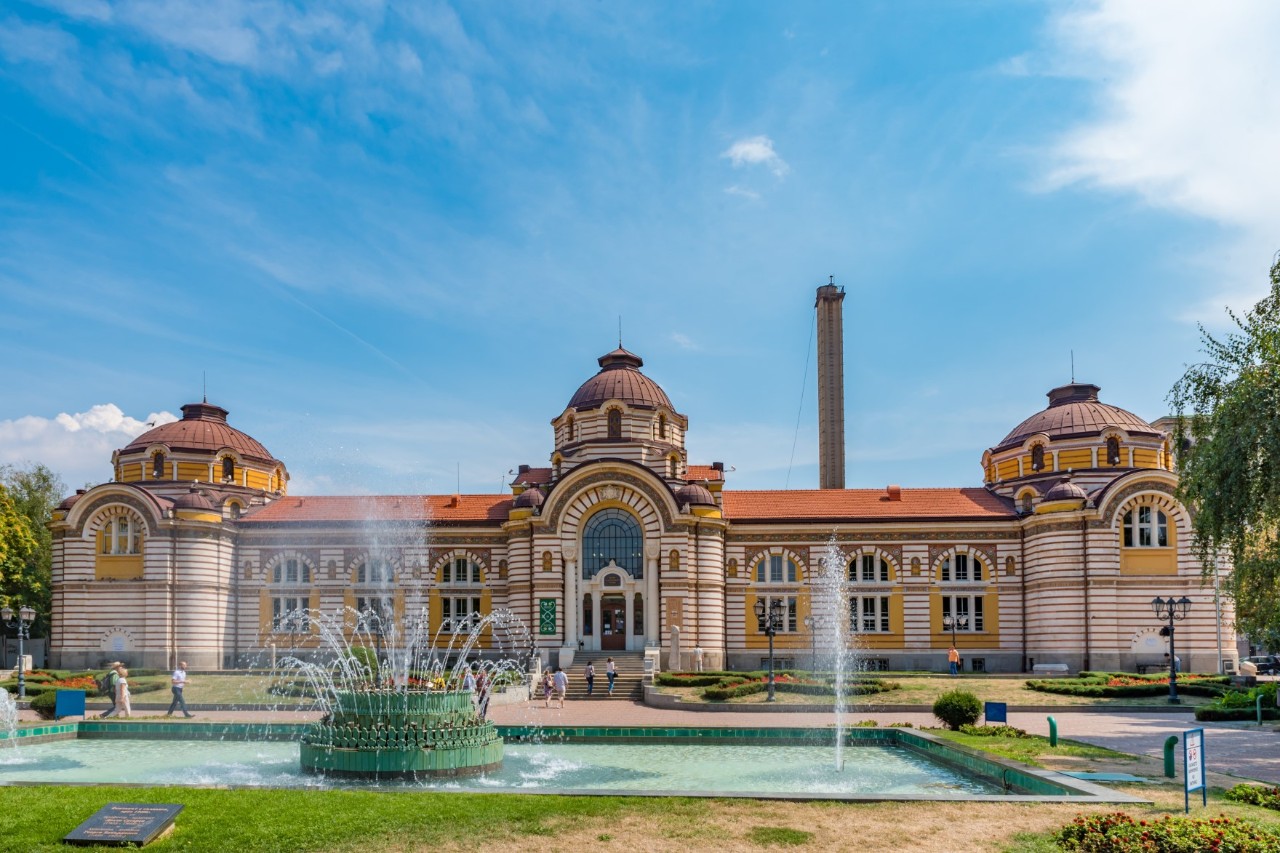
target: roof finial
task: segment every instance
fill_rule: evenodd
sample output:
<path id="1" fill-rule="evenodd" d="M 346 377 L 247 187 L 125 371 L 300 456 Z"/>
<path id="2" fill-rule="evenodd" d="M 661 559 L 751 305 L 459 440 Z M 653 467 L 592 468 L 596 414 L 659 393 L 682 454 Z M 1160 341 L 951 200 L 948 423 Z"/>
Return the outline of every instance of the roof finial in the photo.
<path id="1" fill-rule="evenodd" d="M 207 371 L 202 371 L 202 402 L 207 403 Z"/>
<path id="2" fill-rule="evenodd" d="M 622 318 L 619 314 L 618 321 L 618 346 L 621 350 L 622 346 Z"/>
<path id="3" fill-rule="evenodd" d="M 1075 383 L 1074 364 L 1074 349 L 1070 350 L 1071 366 L 1071 383 L 1074 384 Z"/>

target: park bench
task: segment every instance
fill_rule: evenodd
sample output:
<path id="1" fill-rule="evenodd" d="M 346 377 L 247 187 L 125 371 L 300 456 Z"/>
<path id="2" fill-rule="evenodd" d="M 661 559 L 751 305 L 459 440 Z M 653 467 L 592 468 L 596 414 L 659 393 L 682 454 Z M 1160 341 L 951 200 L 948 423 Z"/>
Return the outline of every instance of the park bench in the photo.
<path id="1" fill-rule="evenodd" d="M 1064 663 L 1038 663 L 1033 666 L 1033 673 L 1037 675 L 1044 675 L 1055 676 L 1060 675 L 1064 676 L 1070 674 L 1070 669 L 1068 665 Z"/>

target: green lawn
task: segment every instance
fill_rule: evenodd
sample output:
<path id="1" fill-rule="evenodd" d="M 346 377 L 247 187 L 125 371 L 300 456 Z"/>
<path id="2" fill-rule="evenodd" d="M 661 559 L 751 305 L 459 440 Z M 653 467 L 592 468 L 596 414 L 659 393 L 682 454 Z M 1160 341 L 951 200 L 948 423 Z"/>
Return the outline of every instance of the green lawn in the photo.
<path id="1" fill-rule="evenodd" d="M 928 729 L 929 733 L 968 747 L 989 752 L 996 755 L 1041 767 L 1047 766 L 1042 759 L 1078 758 L 1099 761 L 1124 762 L 1136 761 L 1138 757 L 1108 749 L 1065 739 L 1059 739 L 1057 747 L 1050 746 L 1049 739 L 1043 736 L 1013 737 L 994 737 L 975 735 L 944 729 Z"/>

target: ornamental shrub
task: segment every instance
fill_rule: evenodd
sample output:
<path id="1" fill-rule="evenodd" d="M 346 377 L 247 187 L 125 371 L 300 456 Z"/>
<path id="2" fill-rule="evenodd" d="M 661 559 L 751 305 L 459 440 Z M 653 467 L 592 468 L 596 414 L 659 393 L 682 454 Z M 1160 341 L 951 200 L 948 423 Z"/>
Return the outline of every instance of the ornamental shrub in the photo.
<path id="1" fill-rule="evenodd" d="M 962 733 L 975 736 L 1025 738 L 1031 736 L 1024 730 L 1008 725 L 962 725 L 959 729 Z"/>
<path id="2" fill-rule="evenodd" d="M 933 705 L 932 710 L 934 715 L 952 730 L 959 730 L 962 726 L 975 724 L 982 712 L 982 705 L 979 699 L 972 693 L 961 690 L 954 690 L 940 695 Z"/>
<path id="3" fill-rule="evenodd" d="M 1280 787 L 1266 787 L 1242 783 L 1224 792 L 1224 796 L 1228 799 L 1247 804 L 1259 806 L 1275 810 L 1280 810 Z"/>
<path id="4" fill-rule="evenodd" d="M 1155 821 L 1136 821 L 1125 812 L 1080 816 L 1055 835 L 1055 841 L 1063 850 L 1087 853 L 1145 853 L 1152 850 L 1161 853 L 1201 853 L 1205 851 L 1228 851 L 1232 853 L 1273 853 L 1280 848 L 1280 830 L 1222 816 L 1211 819 L 1167 816 Z"/>
<path id="5" fill-rule="evenodd" d="M 51 720 L 55 718 L 55 711 L 56 691 L 50 690 L 39 693 L 31 697 L 30 702 L 30 706 L 31 710 L 35 711 L 41 719 Z"/>

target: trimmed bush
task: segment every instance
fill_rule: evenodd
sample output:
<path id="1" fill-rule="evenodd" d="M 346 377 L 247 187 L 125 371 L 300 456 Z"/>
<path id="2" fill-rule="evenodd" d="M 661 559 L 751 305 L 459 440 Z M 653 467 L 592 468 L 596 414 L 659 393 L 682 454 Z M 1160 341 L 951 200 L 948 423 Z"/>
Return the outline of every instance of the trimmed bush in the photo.
<path id="1" fill-rule="evenodd" d="M 1031 737 L 1027 732 L 1016 727 L 1003 725 L 963 725 L 959 728 L 962 733 L 975 736 L 1024 738 Z"/>
<path id="2" fill-rule="evenodd" d="M 959 730 L 962 726 L 975 724 L 982 712 L 982 705 L 979 699 L 972 693 L 961 690 L 954 690 L 943 694 L 934 702 L 932 709 L 933 714 L 952 730 Z"/>
<path id="3" fill-rule="evenodd" d="M 1168 690 L 1167 677 L 1162 675 L 1134 675 L 1126 673 L 1115 673 L 1084 671 L 1076 678 L 1039 679 L 1025 681 L 1027 688 L 1041 692 L 1095 698 L 1153 697 L 1166 694 Z M 1218 697 L 1232 690 L 1229 678 L 1225 676 L 1195 676 L 1189 675 L 1180 677 L 1178 684 L 1179 692 L 1188 695 Z"/>
<path id="4" fill-rule="evenodd" d="M 1073 823 L 1058 832 L 1055 839 L 1060 848 L 1069 851 L 1087 851 L 1091 853 L 1138 853 L 1142 851 L 1158 851 L 1170 853 L 1195 853 L 1199 851 L 1228 850 L 1238 853 L 1272 853 L 1280 848 L 1280 830 L 1222 816 L 1211 819 L 1167 816 L 1155 821 L 1136 821 L 1125 812 L 1098 815 L 1078 816 Z"/>
<path id="5" fill-rule="evenodd" d="M 30 706 L 31 710 L 35 711 L 41 719 L 51 720 L 55 718 L 55 710 L 56 692 L 52 690 L 38 693 L 30 698 Z"/>
<path id="6" fill-rule="evenodd" d="M 1266 787 L 1242 783 L 1223 793 L 1226 798 L 1234 801 L 1276 810 L 1280 810 L 1280 787 Z"/>

